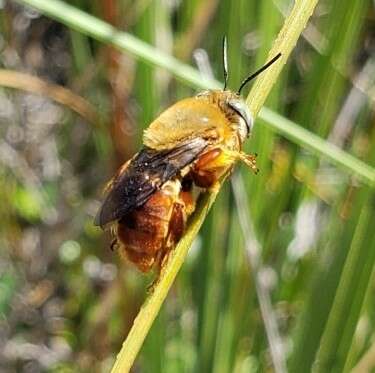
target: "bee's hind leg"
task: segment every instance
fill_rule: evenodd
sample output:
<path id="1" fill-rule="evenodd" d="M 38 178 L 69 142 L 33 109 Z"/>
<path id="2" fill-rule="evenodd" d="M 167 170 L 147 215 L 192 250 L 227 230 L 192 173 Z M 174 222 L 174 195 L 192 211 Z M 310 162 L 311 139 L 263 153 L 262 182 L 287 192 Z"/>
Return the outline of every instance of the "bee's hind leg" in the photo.
<path id="1" fill-rule="evenodd" d="M 147 293 L 152 294 L 161 277 L 161 275 L 166 263 L 167 263 L 170 252 L 170 250 L 168 251 L 162 250 L 156 255 L 155 260 L 153 267 L 154 272 L 153 276 L 155 276 L 152 282 L 147 287 Z"/>
<path id="2" fill-rule="evenodd" d="M 184 214 L 185 209 L 181 202 L 175 202 L 174 204 L 172 213 L 170 218 L 168 232 L 165 241 L 164 246 L 156 253 L 154 266 L 155 270 L 155 278 L 151 285 L 148 287 L 148 291 L 152 292 L 161 277 L 162 273 L 166 266 L 177 244 L 181 238 L 185 230 L 186 217 Z"/>
<path id="3" fill-rule="evenodd" d="M 118 240 L 116 236 L 115 238 L 113 238 L 110 244 L 110 247 L 111 251 L 115 251 L 117 250 L 119 245 L 118 244 Z"/>

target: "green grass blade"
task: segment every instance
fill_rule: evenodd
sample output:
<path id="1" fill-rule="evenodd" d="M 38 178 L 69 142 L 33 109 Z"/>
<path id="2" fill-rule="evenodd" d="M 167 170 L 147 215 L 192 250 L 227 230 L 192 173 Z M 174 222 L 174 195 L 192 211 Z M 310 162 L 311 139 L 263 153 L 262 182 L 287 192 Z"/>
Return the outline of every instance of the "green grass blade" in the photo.
<path id="1" fill-rule="evenodd" d="M 201 87 L 217 89 L 222 87 L 221 83 L 208 79 L 203 76 L 195 69 L 185 64 L 183 64 L 173 57 L 160 51 L 130 34 L 119 30 L 107 23 L 76 8 L 62 1 L 56 0 L 16 0 L 19 2 L 32 7 L 44 14 L 59 21 L 64 24 L 97 40 L 112 46 L 121 50 L 125 50 L 144 61 L 155 66 L 163 67 L 167 67 L 170 72 L 183 81 L 197 87 Z"/>
<path id="2" fill-rule="evenodd" d="M 332 308 L 329 317 L 321 342 L 321 346 L 316 359 L 316 372 L 333 372 L 337 373 L 342 372 L 350 346 L 361 308 L 362 303 L 366 292 L 375 259 L 375 242 L 372 236 L 372 232 L 373 228 L 371 224 L 374 220 L 374 215 L 372 211 L 372 203 L 366 203 L 370 201 L 364 201 L 365 205 L 361 212 L 350 250 L 348 254 Z"/>
<path id="3" fill-rule="evenodd" d="M 268 123 L 274 130 L 283 135 L 290 140 L 298 144 L 302 147 L 310 150 L 317 155 L 323 155 L 333 163 L 348 171 L 353 175 L 359 177 L 362 181 L 371 186 L 375 186 L 375 169 L 334 145 L 326 141 L 295 123 L 276 113 L 266 108 L 262 108 L 260 117 Z"/>

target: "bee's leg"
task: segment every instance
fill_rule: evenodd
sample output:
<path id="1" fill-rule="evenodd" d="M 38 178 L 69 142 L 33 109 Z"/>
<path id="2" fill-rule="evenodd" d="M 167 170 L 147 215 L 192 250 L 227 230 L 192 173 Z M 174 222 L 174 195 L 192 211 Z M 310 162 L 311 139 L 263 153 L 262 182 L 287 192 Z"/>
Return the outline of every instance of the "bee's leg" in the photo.
<path id="1" fill-rule="evenodd" d="M 172 249 L 171 248 L 166 246 L 167 247 L 164 247 L 156 254 L 154 263 L 154 267 L 155 277 L 151 284 L 147 286 L 147 291 L 150 295 L 153 292 L 155 287 L 158 283 L 162 272 L 169 258 Z"/>
<path id="2" fill-rule="evenodd" d="M 155 288 L 159 281 L 161 273 L 163 266 L 163 254 L 162 250 L 156 254 L 154 264 L 154 272 L 155 276 L 153 280 L 147 287 L 147 292 L 148 294 L 152 294 Z"/>
<path id="3" fill-rule="evenodd" d="M 205 188 L 214 188 L 218 186 L 220 178 L 229 171 L 231 170 L 232 166 L 236 160 L 241 160 L 249 167 L 250 167 L 255 174 L 259 171 L 256 165 L 256 155 L 246 154 L 240 151 L 236 151 L 228 149 L 227 148 L 218 146 L 218 147 L 212 149 L 202 155 L 196 162 L 192 170 L 193 179 L 196 185 Z"/>
<path id="4" fill-rule="evenodd" d="M 169 255 L 176 245 L 182 236 L 184 232 L 187 218 L 186 213 L 186 206 L 179 202 L 176 201 L 173 206 L 172 214 L 170 218 L 168 231 L 164 246 L 159 255 L 157 263 L 161 271 L 167 263 Z"/>
<path id="5" fill-rule="evenodd" d="M 244 162 L 247 166 L 251 168 L 254 173 L 257 174 L 259 171 L 258 167 L 257 169 L 256 160 L 257 154 L 248 154 L 241 152 L 236 153 L 236 155 L 238 159 Z"/>
<path id="6" fill-rule="evenodd" d="M 223 156 L 227 159 L 231 160 L 233 162 L 237 160 L 244 162 L 256 175 L 259 171 L 258 167 L 257 169 L 256 160 L 257 154 L 247 154 L 241 151 L 236 151 L 224 148 L 222 148 Z"/>
<path id="7" fill-rule="evenodd" d="M 170 217 L 168 231 L 167 235 L 164 242 L 163 246 L 157 253 L 155 257 L 155 278 L 151 285 L 148 287 L 148 291 L 152 292 L 159 280 L 160 276 L 166 265 L 173 250 L 183 234 L 185 229 L 187 217 L 186 204 L 186 195 L 183 201 L 180 192 L 179 201 L 174 202 L 173 209 Z"/>
<path id="8" fill-rule="evenodd" d="M 110 248 L 112 252 L 113 251 L 117 250 L 118 246 L 118 241 L 116 236 L 115 238 L 113 238 L 110 244 Z"/>

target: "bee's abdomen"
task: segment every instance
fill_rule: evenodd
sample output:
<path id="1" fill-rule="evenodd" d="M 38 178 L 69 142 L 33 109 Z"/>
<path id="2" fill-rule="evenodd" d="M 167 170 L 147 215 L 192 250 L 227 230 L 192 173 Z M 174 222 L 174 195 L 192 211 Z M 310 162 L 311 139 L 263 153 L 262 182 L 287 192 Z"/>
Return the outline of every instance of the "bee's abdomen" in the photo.
<path id="1" fill-rule="evenodd" d="M 181 192 L 181 186 L 179 182 L 175 181 L 170 183 L 152 195 L 146 203 L 140 208 L 134 210 L 126 215 L 118 221 L 117 228 L 117 238 L 121 252 L 143 272 L 149 271 L 154 264 L 160 264 L 165 256 L 175 245 L 181 237 L 184 231 L 188 214 L 192 209 L 190 200 L 186 195 L 186 191 Z"/>

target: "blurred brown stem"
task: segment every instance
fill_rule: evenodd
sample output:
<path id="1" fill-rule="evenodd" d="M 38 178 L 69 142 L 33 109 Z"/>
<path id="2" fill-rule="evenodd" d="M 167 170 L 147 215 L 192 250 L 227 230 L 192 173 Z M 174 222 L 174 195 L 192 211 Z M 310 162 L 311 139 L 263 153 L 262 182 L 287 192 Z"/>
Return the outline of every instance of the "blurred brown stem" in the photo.
<path id="1" fill-rule="evenodd" d="M 58 85 L 46 82 L 39 78 L 31 75 L 10 70 L 0 69 L 0 86 L 18 89 L 41 95 L 46 96 L 59 103 L 70 108 L 92 124 L 97 124 L 99 119 L 98 113 L 91 104 L 80 96 L 68 89 Z"/>

